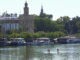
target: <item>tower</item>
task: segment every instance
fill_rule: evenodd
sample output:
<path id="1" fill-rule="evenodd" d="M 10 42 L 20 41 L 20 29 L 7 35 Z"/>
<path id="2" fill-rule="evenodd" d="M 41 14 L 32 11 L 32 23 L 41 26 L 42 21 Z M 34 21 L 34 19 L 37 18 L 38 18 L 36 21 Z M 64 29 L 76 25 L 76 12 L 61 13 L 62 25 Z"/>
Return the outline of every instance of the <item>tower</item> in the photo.
<path id="1" fill-rule="evenodd" d="M 24 16 L 30 15 L 29 14 L 29 10 L 27 2 L 25 2 L 24 12 Z"/>
<path id="2" fill-rule="evenodd" d="M 43 8 L 43 6 L 41 6 L 41 8 L 40 17 L 44 17 Z"/>
<path id="3" fill-rule="evenodd" d="M 33 15 L 29 15 L 29 10 L 27 2 L 25 2 L 24 13 L 24 14 L 19 17 L 20 21 L 20 26 L 25 29 L 26 32 L 34 33 L 34 16 Z"/>

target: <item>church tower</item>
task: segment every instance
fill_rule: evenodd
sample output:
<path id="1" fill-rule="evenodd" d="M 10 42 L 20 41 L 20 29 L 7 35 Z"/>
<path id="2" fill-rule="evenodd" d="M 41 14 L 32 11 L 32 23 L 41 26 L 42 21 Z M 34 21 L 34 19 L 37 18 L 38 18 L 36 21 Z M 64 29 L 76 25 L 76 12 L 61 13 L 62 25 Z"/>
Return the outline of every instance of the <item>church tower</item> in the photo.
<path id="1" fill-rule="evenodd" d="M 26 32 L 34 33 L 34 16 L 33 15 L 29 15 L 29 10 L 27 2 L 25 2 L 24 6 L 25 4 L 24 10 L 24 14 L 19 17 L 20 21 L 20 26 L 25 29 L 23 30 L 26 30 Z"/>
<path id="2" fill-rule="evenodd" d="M 41 8 L 40 17 L 44 17 L 43 8 L 43 6 L 41 6 Z"/>
<path id="3" fill-rule="evenodd" d="M 29 14 L 29 10 L 27 2 L 25 2 L 24 12 L 24 16 L 30 15 Z"/>

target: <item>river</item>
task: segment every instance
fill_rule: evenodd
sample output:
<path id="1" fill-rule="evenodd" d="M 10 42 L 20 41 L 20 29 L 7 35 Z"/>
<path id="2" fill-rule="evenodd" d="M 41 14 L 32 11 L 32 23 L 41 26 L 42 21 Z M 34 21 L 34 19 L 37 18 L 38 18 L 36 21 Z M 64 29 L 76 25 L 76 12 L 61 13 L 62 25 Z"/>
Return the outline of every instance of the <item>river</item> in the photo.
<path id="1" fill-rule="evenodd" d="M 12 47 L 0 47 L 0 60 L 80 60 L 80 44 L 58 44 L 56 45 L 50 45 L 46 46 L 48 45 L 44 46 L 26 46 Z M 49 50 L 51 51 L 48 51 Z"/>

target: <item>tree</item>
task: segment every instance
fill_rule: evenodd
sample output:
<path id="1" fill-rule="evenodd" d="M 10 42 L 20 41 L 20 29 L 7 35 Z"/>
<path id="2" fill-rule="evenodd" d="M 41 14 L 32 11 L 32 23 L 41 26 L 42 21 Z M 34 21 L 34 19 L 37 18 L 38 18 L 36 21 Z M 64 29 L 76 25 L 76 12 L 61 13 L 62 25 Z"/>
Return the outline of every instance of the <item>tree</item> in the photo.
<path id="1" fill-rule="evenodd" d="M 71 22 L 72 26 L 72 33 L 74 34 L 78 33 L 79 30 L 79 26 L 77 25 L 80 24 L 76 22 L 80 22 L 80 17 L 76 16 L 77 17 L 72 18 Z"/>
<path id="2" fill-rule="evenodd" d="M 78 27 L 78 32 L 80 32 L 80 21 L 78 21 L 77 23 L 76 21 L 77 29 Z"/>
<path id="3" fill-rule="evenodd" d="M 56 30 L 56 22 L 51 20 L 47 18 L 45 18 L 35 17 L 35 23 L 34 21 L 35 30 L 33 31 L 37 32 L 39 31 L 48 32 L 52 32 Z"/>
<path id="4" fill-rule="evenodd" d="M 70 18 L 68 16 L 65 16 L 58 18 L 57 21 L 58 24 L 64 24 L 70 21 Z"/>
<path id="5" fill-rule="evenodd" d="M 35 17 L 35 24 L 34 22 L 35 26 L 35 32 L 41 31 L 48 32 L 50 28 L 51 20 L 50 19 L 37 17 L 36 19 Z"/>
<path id="6" fill-rule="evenodd" d="M 64 24 L 57 24 L 56 27 L 56 31 L 60 31 L 65 32 L 64 28 Z"/>

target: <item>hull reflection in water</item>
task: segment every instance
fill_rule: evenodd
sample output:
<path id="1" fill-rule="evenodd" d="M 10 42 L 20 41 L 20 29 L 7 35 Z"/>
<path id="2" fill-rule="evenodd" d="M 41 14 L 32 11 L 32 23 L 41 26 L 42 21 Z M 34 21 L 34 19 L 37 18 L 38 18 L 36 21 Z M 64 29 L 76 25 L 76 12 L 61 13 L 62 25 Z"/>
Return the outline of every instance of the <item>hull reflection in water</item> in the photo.
<path id="1" fill-rule="evenodd" d="M 52 46 L 54 45 L 46 46 L 28 46 L 16 47 L 12 47 L 0 48 L 0 60 L 80 60 L 80 44 L 59 44 L 61 45 L 56 45 Z M 48 51 L 49 48 L 50 51 Z"/>

